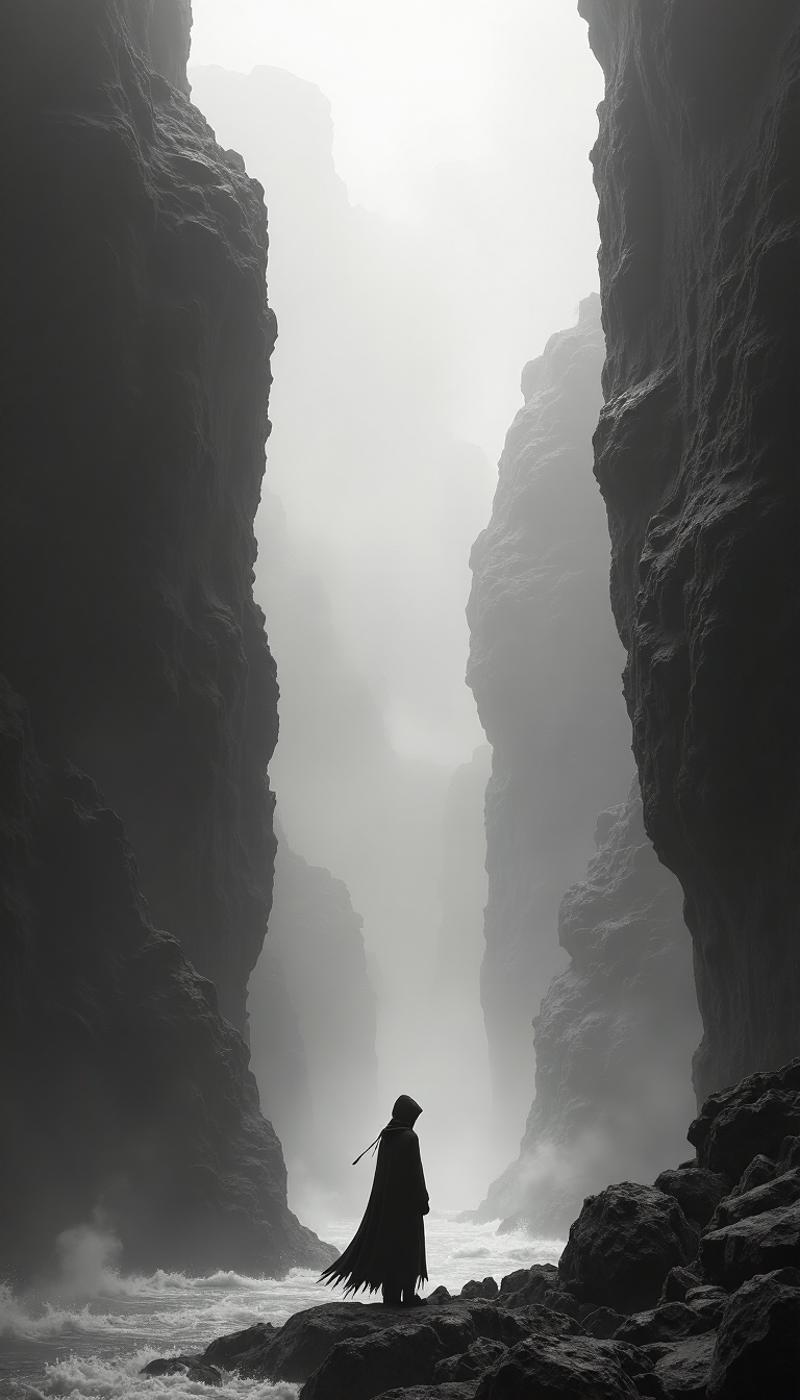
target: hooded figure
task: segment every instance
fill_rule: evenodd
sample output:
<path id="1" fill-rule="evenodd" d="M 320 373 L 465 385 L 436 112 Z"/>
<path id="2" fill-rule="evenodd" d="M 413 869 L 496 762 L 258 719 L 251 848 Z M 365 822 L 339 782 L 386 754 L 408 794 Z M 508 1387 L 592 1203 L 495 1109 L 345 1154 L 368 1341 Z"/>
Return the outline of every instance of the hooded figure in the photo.
<path id="1" fill-rule="evenodd" d="M 422 1166 L 418 1139 L 413 1126 L 423 1109 L 411 1098 L 403 1094 L 394 1103 L 391 1121 L 383 1128 L 376 1142 L 379 1146 L 373 1186 L 364 1216 L 354 1237 L 341 1256 L 323 1272 L 322 1280 L 335 1283 L 344 1281 L 347 1295 L 367 1288 L 371 1293 L 381 1287 L 384 1303 L 409 1305 L 421 1303 L 415 1292 L 418 1281 L 427 1281 L 427 1274 L 423 1217 L 429 1210 L 429 1201 Z"/>

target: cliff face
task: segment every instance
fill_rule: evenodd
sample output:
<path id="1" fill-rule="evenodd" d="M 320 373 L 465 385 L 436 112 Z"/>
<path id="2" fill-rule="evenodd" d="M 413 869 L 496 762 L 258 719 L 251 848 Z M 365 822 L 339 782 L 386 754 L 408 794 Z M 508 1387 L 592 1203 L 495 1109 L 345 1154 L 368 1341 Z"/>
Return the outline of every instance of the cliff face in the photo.
<path id="1" fill-rule="evenodd" d="M 621 660 L 607 603 L 608 546 L 601 502 L 591 480 L 591 438 L 599 407 L 603 343 L 597 296 L 582 302 L 578 326 L 551 338 L 542 357 L 525 367 L 522 384 L 525 402 L 509 432 L 501 460 L 491 522 L 475 544 L 472 556 L 474 582 L 467 612 L 472 636 L 468 676 L 493 753 L 492 774 L 486 796 L 488 895 L 481 991 L 489 1041 L 495 1102 L 512 1150 L 529 1109 L 532 1074 L 531 1019 L 554 972 L 563 962 L 554 935 L 559 902 L 567 886 L 578 878 L 589 856 L 596 814 L 628 788 L 630 768 L 628 723 L 618 694 Z"/>
<path id="2" fill-rule="evenodd" d="M 14 132 L 4 150 L 4 183 L 18 193 L 7 223 L 4 329 L 10 348 L 0 391 L 3 477 L 0 519 L 0 666 L 9 683 L 2 752 L 4 766 L 2 998 L 4 1165 L 14 1209 L 3 1265 L 33 1268 L 61 1230 L 99 1210 L 122 1239 L 126 1263 L 192 1268 L 228 1266 L 269 1272 L 318 1261 L 325 1248 L 288 1213 L 281 1145 L 261 1117 L 244 1044 L 216 1011 L 243 1028 L 246 983 L 267 927 L 274 848 L 266 770 L 277 732 L 277 689 L 261 615 L 252 600 L 253 522 L 262 477 L 273 319 L 264 299 L 267 238 L 262 192 L 234 153 L 224 153 L 185 94 L 189 7 L 185 0 L 110 0 L 102 5 L 10 4 L 0 19 Z"/>
<path id="3" fill-rule="evenodd" d="M 583 880 L 566 892 L 559 913 L 559 942 L 571 958 L 569 967 L 552 981 L 535 1020 L 536 1094 L 518 1160 L 493 1187 L 481 1211 L 488 1219 L 500 1216 L 524 1221 L 536 1233 L 566 1230 L 586 1195 L 618 1179 L 651 1180 L 663 1162 L 681 1154 L 686 1119 L 694 1109 L 689 1069 L 699 1026 L 693 983 L 691 945 L 682 917 L 680 889 L 673 876 L 660 864 L 643 829 L 637 782 L 624 805 L 602 814 L 597 824 L 596 850 Z"/>
<path id="4" fill-rule="evenodd" d="M 265 1107 L 285 1146 L 294 1190 L 329 1191 L 341 1206 L 356 1208 L 363 1203 L 363 1183 L 352 1171 L 351 1162 L 364 1143 L 360 1140 L 377 1116 L 375 1037 L 375 994 L 368 977 L 361 918 L 353 909 L 347 887 L 324 869 L 309 865 L 280 838 L 276 863 L 274 903 L 270 917 L 268 941 L 251 981 L 248 1005 L 251 1023 L 253 1066 Z M 276 962 L 281 975 L 273 976 Z"/>
<path id="5" fill-rule="evenodd" d="M 0 909 L 3 955 L 0 983 L 0 1048 L 4 1145 L 0 1160 L 0 1193 L 7 1204 L 0 1241 L 0 1259 L 5 1274 L 26 1276 L 47 1261 L 60 1231 L 93 1218 L 120 1236 L 126 1268 L 236 1269 L 279 1274 L 295 1264 L 317 1265 L 329 1253 L 286 1209 L 286 1176 L 280 1142 L 259 1111 L 258 1095 L 242 1039 L 217 1014 L 215 989 L 189 966 L 176 940 L 154 928 L 139 892 L 135 864 L 117 815 L 103 806 L 91 781 L 72 766 L 46 766 L 36 752 L 25 706 L 4 681 L 0 681 Z"/>
<path id="6" fill-rule="evenodd" d="M 199 971 L 215 981 L 223 1014 L 243 1028 L 246 983 L 261 946 L 269 907 L 272 857 L 271 802 L 264 778 L 277 733 L 275 674 L 260 615 L 252 601 L 253 523 L 263 470 L 269 358 L 276 328 L 263 294 L 268 237 L 261 187 L 248 179 L 239 156 L 220 151 L 207 124 L 185 97 L 189 7 L 185 0 L 120 0 L 100 6 L 12 5 L 2 21 L 21 87 L 10 94 L 15 134 L 4 155 L 7 187 L 19 189 L 6 264 L 16 270 L 5 322 L 15 358 L 2 388 L 6 471 L 0 532 L 0 588 L 16 604 L 0 620 L 0 654 L 8 678 L 29 704 L 37 740 L 47 755 L 66 755 L 89 773 L 127 826 L 154 918 L 177 936 Z"/>
<path id="7" fill-rule="evenodd" d="M 797 170 L 797 118 L 800 105 L 800 18 L 791 0 L 760 8 L 742 0 L 640 5 L 628 0 L 581 0 L 592 43 L 607 77 L 594 161 L 600 201 L 602 298 L 608 353 L 604 384 L 606 402 L 596 440 L 596 470 L 607 505 L 612 543 L 612 597 L 619 631 L 628 653 L 625 686 L 643 792 L 646 826 L 663 861 L 677 873 L 685 891 L 704 1032 L 694 1071 L 700 1095 L 789 1058 L 800 1049 L 800 946 L 797 939 L 798 724 L 800 602 L 794 576 L 799 498 L 790 465 L 795 435 L 800 273 L 800 177 Z"/>

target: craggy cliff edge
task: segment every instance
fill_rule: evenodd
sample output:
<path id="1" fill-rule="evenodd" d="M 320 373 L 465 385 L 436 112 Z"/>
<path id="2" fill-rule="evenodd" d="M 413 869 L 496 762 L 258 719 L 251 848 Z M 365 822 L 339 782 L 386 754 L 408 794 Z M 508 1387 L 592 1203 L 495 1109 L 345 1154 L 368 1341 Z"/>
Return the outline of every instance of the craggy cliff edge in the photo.
<path id="1" fill-rule="evenodd" d="M 613 550 L 612 597 L 618 628 L 628 653 L 625 686 L 643 792 L 646 827 L 662 860 L 677 874 L 685 891 L 704 1032 L 694 1072 L 701 1096 L 751 1071 L 777 1065 L 800 1049 L 800 887 L 797 880 L 800 656 L 800 601 L 795 570 L 800 507 L 794 467 L 800 339 L 800 174 L 796 157 L 800 96 L 800 15 L 793 0 L 758 7 L 747 0 L 681 0 L 643 5 L 630 0 L 581 0 L 593 47 L 606 73 L 606 88 L 594 161 L 600 204 L 602 301 L 608 353 L 604 382 L 606 403 L 596 438 L 596 470 L 607 505 Z"/>
<path id="2" fill-rule="evenodd" d="M 536 1235 L 564 1234 L 586 1195 L 621 1177 L 650 1180 L 663 1162 L 679 1154 L 685 1124 L 694 1108 L 689 1069 L 699 1030 L 693 982 L 691 943 L 683 920 L 680 887 L 672 874 L 659 862 L 644 831 L 637 780 L 626 803 L 599 816 L 595 839 L 597 848 L 583 879 L 566 892 L 559 911 L 558 937 L 571 962 L 551 983 L 534 1020 L 536 1092 L 517 1161 L 494 1183 L 480 1211 L 485 1219 L 504 1218 L 512 1225 L 523 1223 Z"/>
<path id="3" fill-rule="evenodd" d="M 581 874 L 591 853 L 596 814 L 623 798 L 630 784 L 629 728 L 619 693 L 622 660 L 608 606 L 608 543 L 601 500 L 591 479 L 591 438 L 601 404 L 600 377 L 604 351 L 597 295 L 582 302 L 577 325 L 551 337 L 542 356 L 524 367 L 522 385 L 525 401 L 506 437 L 490 524 L 477 539 L 472 554 L 473 585 L 467 612 L 472 642 L 467 676 L 492 750 L 492 773 L 486 796 L 488 899 L 485 918 L 486 949 L 482 971 L 482 998 L 489 1042 L 494 1099 L 511 1144 L 518 1141 L 532 1097 L 533 1062 L 531 1021 L 554 973 L 564 964 L 556 939 L 557 912 L 564 892 Z"/>
<path id="4" fill-rule="evenodd" d="M 5 263 L 15 271 L 4 327 L 14 354 L 3 385 L 5 465 L 0 550 L 1 596 L 15 601 L 0 620 L 0 660 L 11 684 L 26 698 L 42 752 L 67 756 L 90 774 L 126 825 L 154 919 L 178 938 L 197 970 L 215 982 L 223 1015 L 243 1029 L 247 979 L 263 942 L 273 883 L 272 804 L 264 778 L 277 736 L 277 687 L 261 614 L 252 601 L 253 525 L 264 467 L 270 356 L 276 328 L 264 294 L 268 228 L 262 188 L 248 178 L 238 155 L 221 151 L 204 119 L 184 95 L 189 5 L 126 0 L 88 6 L 28 5 L 19 0 L 3 13 L 3 38 L 22 86 L 4 95 L 14 114 L 14 139 L 4 151 L 4 183 L 18 191 Z"/>
<path id="5" fill-rule="evenodd" d="M 5 189 L 17 191 L 6 224 L 4 329 L 10 348 L 0 392 L 3 474 L 0 520 L 0 668 L 7 678 L 2 715 L 3 819 L 0 825 L 2 948 L 3 1199 L 11 1205 L 0 1249 L 4 1270 L 26 1272 L 44 1262 L 58 1232 L 94 1216 L 120 1236 L 128 1265 L 278 1271 L 327 1258 L 327 1249 L 288 1212 L 281 1146 L 260 1113 L 244 1044 L 226 1020 L 243 1027 L 247 977 L 263 941 L 271 894 L 274 845 L 267 765 L 277 733 L 277 686 L 261 615 L 252 600 L 253 523 L 263 471 L 269 360 L 275 329 L 265 296 L 267 233 L 262 193 L 234 153 L 223 153 L 185 93 L 190 10 L 185 0 L 111 0 L 101 5 L 30 5 L 21 0 L 2 11 L 0 45 L 8 57 L 5 103 L 14 117 L 2 157 Z"/>

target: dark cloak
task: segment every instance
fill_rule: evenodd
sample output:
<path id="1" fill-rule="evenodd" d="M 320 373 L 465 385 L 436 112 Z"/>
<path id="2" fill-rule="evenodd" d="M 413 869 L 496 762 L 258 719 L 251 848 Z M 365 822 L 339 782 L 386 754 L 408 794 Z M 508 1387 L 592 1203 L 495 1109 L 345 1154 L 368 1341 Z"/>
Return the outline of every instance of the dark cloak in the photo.
<path id="1" fill-rule="evenodd" d="M 361 1223 L 353 1239 L 341 1256 L 324 1271 L 321 1279 L 333 1283 L 343 1282 L 347 1294 L 363 1290 L 416 1288 L 418 1282 L 428 1280 L 423 1216 L 428 1210 L 428 1197 L 417 1135 L 412 1126 L 422 1110 L 410 1096 L 402 1095 L 395 1103 L 391 1120 L 381 1132 L 372 1191 Z"/>

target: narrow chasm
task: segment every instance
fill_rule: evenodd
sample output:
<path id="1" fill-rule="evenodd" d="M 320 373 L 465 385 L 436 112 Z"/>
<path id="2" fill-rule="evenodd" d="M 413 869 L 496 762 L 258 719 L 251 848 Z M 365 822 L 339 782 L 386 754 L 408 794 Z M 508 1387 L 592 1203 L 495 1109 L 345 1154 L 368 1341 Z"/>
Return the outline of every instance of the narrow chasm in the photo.
<path id="1" fill-rule="evenodd" d="M 434 6 L 228 4 L 225 0 L 7 0 L 0 12 L 4 105 L 0 448 L 0 1400 L 257 1400 L 794 1400 L 800 1368 L 800 965 L 798 884 L 800 608 L 794 574 L 800 500 L 793 474 L 800 316 L 800 20 L 797 0 L 494 0 L 441 0 Z"/>

